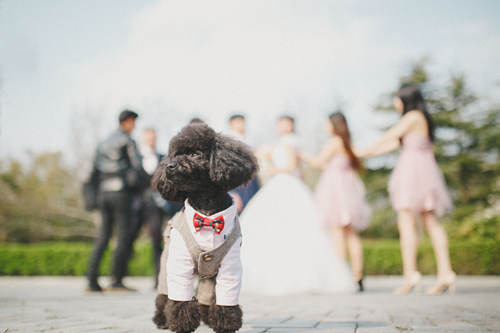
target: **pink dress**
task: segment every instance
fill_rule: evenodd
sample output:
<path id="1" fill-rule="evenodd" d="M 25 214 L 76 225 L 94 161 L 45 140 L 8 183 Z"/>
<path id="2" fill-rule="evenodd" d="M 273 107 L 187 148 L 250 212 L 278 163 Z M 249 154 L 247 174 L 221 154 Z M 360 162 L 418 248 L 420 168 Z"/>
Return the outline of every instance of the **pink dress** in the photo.
<path id="1" fill-rule="evenodd" d="M 365 190 L 364 185 L 356 172 L 352 167 L 348 156 L 344 154 L 337 154 L 329 161 L 325 170 L 322 174 L 316 187 L 315 194 L 315 199 L 318 208 L 321 221 L 326 226 L 346 226 L 350 225 L 356 229 L 360 230 L 366 228 L 369 223 L 370 215 L 370 209 L 365 199 Z"/>
<path id="2" fill-rule="evenodd" d="M 446 187 L 443 176 L 436 162 L 432 149 L 432 143 L 429 138 L 415 133 L 410 133 L 404 136 L 403 140 L 401 153 L 389 181 L 389 193 L 394 211 L 409 210 L 415 213 L 419 213 L 429 211 L 434 211 L 437 216 L 440 216 L 453 207 L 448 193 Z"/>

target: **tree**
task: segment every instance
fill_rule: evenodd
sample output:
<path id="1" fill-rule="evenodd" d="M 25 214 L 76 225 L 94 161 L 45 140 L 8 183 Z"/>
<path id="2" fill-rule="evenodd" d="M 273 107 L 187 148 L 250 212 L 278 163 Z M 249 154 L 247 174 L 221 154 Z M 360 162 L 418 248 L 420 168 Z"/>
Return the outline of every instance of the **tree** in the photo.
<path id="1" fill-rule="evenodd" d="M 0 165 L 0 224 L 0 241 L 19 242 L 26 242 L 63 239 L 68 240 L 75 240 L 90 239 L 94 231 L 90 216 L 83 211 L 80 200 L 80 183 L 74 176 L 72 170 L 63 164 L 61 153 L 44 153 L 40 154 L 30 154 L 30 162 L 27 167 L 23 167 L 18 161 L 14 160 L 7 161 Z"/>

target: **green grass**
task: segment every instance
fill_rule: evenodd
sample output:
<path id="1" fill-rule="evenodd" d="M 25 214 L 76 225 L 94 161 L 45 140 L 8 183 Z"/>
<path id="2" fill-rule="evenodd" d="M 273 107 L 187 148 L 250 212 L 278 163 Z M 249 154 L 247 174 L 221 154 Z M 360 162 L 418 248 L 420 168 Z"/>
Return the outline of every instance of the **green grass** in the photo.
<path id="1" fill-rule="evenodd" d="M 8 243 L 0 244 L 0 275 L 84 275 L 86 271 L 89 257 L 92 247 L 92 243 L 66 242 L 53 242 L 49 243 L 36 243 L 30 244 Z M 475 275 L 500 274 L 500 242 L 496 240 L 476 240 L 472 241 L 450 241 L 450 250 L 453 267 L 458 274 L 471 274 Z M 399 244 L 398 240 L 365 240 L 364 244 L 365 274 L 373 275 L 390 274 L 401 274 L 401 260 Z M 129 274 L 133 276 L 149 276 L 153 274 L 152 253 L 150 243 L 140 243 L 135 246 L 134 254 L 129 266 Z M 424 274 L 435 274 L 435 260 L 431 244 L 425 240 L 420 243 L 418 254 L 418 268 Z M 104 256 L 101 267 L 101 275 L 108 275 L 110 268 L 111 252 L 109 248 Z"/>

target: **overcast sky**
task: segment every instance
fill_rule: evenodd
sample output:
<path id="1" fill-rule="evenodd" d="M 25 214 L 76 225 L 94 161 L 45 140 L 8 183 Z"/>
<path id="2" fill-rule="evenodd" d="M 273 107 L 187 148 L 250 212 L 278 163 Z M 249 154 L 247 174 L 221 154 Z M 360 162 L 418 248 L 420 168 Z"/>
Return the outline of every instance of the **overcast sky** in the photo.
<path id="1" fill-rule="evenodd" d="M 82 137 L 80 142 L 91 144 L 89 133 L 102 137 L 115 127 L 118 113 L 125 106 L 140 112 L 139 129 L 153 125 L 160 133 L 160 148 L 164 150 L 171 135 L 193 116 L 201 117 L 219 130 L 224 130 L 227 117 L 233 110 L 247 114 L 250 141 L 256 144 L 272 139 L 274 121 L 279 114 L 286 112 L 296 116 L 300 133 L 309 146 L 315 146 L 321 141 L 324 116 L 335 107 L 342 106 L 350 122 L 355 142 L 362 145 L 377 137 L 381 116 L 373 112 L 373 106 L 381 95 L 396 89 L 398 76 L 405 73 L 413 61 L 425 56 L 430 57 L 430 69 L 442 78 L 452 73 L 465 73 L 474 89 L 487 95 L 500 78 L 500 1 L 319 1 L 264 0 L 228 1 L 77 0 L 0 0 L 0 130 L 0 157 L 19 156 L 28 149 L 36 151 L 61 150 L 67 153 L 75 146 L 75 133 Z"/>

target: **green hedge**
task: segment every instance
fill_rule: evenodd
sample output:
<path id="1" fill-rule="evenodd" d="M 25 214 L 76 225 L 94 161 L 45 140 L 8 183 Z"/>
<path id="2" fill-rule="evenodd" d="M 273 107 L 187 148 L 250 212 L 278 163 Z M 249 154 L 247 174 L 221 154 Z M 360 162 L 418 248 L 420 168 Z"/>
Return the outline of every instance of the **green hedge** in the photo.
<path id="1" fill-rule="evenodd" d="M 88 261 L 92 248 L 92 243 L 66 242 L 50 242 L 46 243 L 35 243 L 29 244 L 11 243 L 0 244 L 0 275 L 84 275 L 87 269 Z M 133 257 L 129 266 L 129 275 L 142 276 L 152 275 L 154 270 L 152 262 L 152 250 L 150 244 L 139 244 L 135 246 Z M 100 267 L 101 275 L 109 275 L 112 253 L 109 247 L 104 256 Z"/>
<path id="2" fill-rule="evenodd" d="M 480 275 L 500 274 L 500 241 L 483 239 L 484 240 L 464 241 L 460 241 L 456 240 L 450 241 L 450 255 L 453 269 L 459 274 Z M 373 275 L 390 274 L 401 274 L 402 270 L 402 263 L 399 242 L 398 240 L 368 240 L 364 242 L 364 265 L 365 273 Z M 427 239 L 420 243 L 418 250 L 418 269 L 423 274 L 436 274 L 436 269 L 435 258 L 431 244 Z"/>
<path id="3" fill-rule="evenodd" d="M 14 244 L 0 244 L 0 275 L 84 275 L 86 270 L 90 252 L 93 248 L 91 243 L 56 242 L 56 243 Z M 451 257 L 454 270 L 459 274 L 472 274 L 476 275 L 489 274 L 500 274 L 500 242 L 496 240 L 476 241 L 451 241 L 450 246 Z M 373 275 L 388 274 L 401 274 L 401 260 L 399 244 L 398 240 L 365 240 L 364 244 L 365 274 Z M 133 258 L 129 267 L 129 275 L 144 276 L 153 275 L 152 254 L 151 246 L 145 243 L 135 245 Z M 418 268 L 424 274 L 435 274 L 435 260 L 431 246 L 428 241 L 422 241 L 419 247 L 418 256 Z M 100 271 L 104 275 L 108 275 L 110 268 L 111 251 L 108 249 L 104 256 Z"/>

